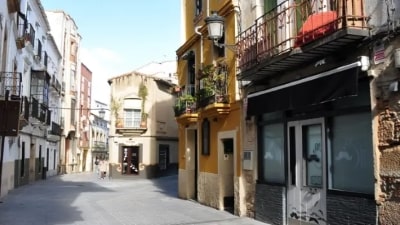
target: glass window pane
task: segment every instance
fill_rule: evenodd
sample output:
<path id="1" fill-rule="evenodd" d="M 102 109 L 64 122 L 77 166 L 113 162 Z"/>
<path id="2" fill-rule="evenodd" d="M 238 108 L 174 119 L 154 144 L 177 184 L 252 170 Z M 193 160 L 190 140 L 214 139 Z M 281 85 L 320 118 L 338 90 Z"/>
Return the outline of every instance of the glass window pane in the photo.
<path id="1" fill-rule="evenodd" d="M 322 185 L 322 172 L 323 174 L 322 165 L 322 127 L 319 123 L 315 125 L 303 126 L 303 149 L 304 153 L 303 154 L 304 159 L 306 168 L 305 172 L 306 174 L 306 186 L 321 187 Z"/>
<path id="2" fill-rule="evenodd" d="M 261 164 L 263 169 L 262 173 L 263 175 L 263 179 L 268 182 L 279 183 L 285 183 L 284 150 L 284 126 L 282 122 L 278 124 L 265 125 L 262 129 L 263 136 L 262 139 L 262 147 L 261 152 L 262 156 L 262 160 Z"/>
<path id="3" fill-rule="evenodd" d="M 331 152 L 330 160 L 331 162 L 331 170 L 332 188 L 342 190 L 353 192 L 368 193 L 373 193 L 374 189 L 373 163 L 371 119 L 370 112 L 361 114 L 338 116 L 333 118 L 332 129 Z"/>
<path id="4" fill-rule="evenodd" d="M 125 109 L 124 112 L 124 127 L 134 128 L 138 128 L 140 127 L 141 119 L 141 110 L 135 109 Z"/>

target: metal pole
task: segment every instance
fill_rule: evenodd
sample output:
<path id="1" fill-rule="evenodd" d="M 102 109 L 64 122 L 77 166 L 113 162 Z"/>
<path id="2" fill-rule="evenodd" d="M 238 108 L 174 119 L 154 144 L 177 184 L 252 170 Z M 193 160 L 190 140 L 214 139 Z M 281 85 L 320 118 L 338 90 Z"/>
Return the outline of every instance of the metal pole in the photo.
<path id="1" fill-rule="evenodd" d="M 9 96 L 9 90 L 6 90 L 5 93 L 5 102 L 3 110 L 3 112 L 2 112 L 4 116 L 2 117 L 6 120 L 4 121 L 0 121 L 0 122 L 4 123 L 4 131 L 0 131 L 1 132 L 2 132 L 1 138 L 2 138 L 1 144 L 1 148 L 0 165 L 0 197 L 1 195 L 2 180 L 3 166 L 4 151 L 5 139 L 5 133 L 7 130 L 7 104 Z"/>

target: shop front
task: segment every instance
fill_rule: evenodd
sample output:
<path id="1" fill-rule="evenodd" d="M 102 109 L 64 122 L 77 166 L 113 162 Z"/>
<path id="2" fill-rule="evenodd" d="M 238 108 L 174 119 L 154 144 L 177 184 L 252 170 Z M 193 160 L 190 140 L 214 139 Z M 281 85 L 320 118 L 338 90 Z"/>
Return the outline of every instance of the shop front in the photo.
<path id="1" fill-rule="evenodd" d="M 374 186 L 371 103 L 370 92 L 370 81 L 367 75 L 361 68 L 361 63 L 358 61 L 353 63 L 342 65 L 330 70 L 272 87 L 260 92 L 254 92 L 248 96 L 248 116 L 257 116 L 258 132 L 258 174 L 255 198 L 255 219 L 274 224 L 351 224 L 351 221 L 360 221 L 366 224 L 375 224 L 376 218 L 376 205 L 374 199 Z"/>

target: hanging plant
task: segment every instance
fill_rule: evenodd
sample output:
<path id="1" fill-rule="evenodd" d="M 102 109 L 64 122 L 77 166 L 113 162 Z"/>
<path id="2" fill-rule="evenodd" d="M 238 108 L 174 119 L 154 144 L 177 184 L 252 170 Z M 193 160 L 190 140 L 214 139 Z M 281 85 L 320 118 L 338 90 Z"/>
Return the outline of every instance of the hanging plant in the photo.
<path id="1" fill-rule="evenodd" d="M 147 99 L 148 94 L 148 90 L 146 86 L 142 80 L 139 86 L 138 95 L 142 100 L 141 105 L 142 121 L 145 121 L 147 119 L 148 115 L 144 110 L 145 110 L 145 103 Z"/>
<path id="2" fill-rule="evenodd" d="M 122 124 L 121 118 L 119 118 L 119 113 L 121 109 L 122 105 L 122 104 L 121 100 L 114 97 L 111 97 L 111 104 L 110 109 L 111 107 L 111 113 L 114 115 L 116 126 L 117 127 L 121 126 Z"/>

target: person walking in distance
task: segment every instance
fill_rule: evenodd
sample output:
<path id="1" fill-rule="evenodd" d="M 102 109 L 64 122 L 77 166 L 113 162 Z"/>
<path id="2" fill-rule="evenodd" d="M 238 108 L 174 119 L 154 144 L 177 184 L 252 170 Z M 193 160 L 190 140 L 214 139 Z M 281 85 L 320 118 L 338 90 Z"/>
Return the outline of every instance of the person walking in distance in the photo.
<path id="1" fill-rule="evenodd" d="M 103 179 L 106 177 L 108 163 L 106 162 L 108 161 L 102 160 L 100 162 L 99 168 L 100 166 L 100 178 Z"/>

